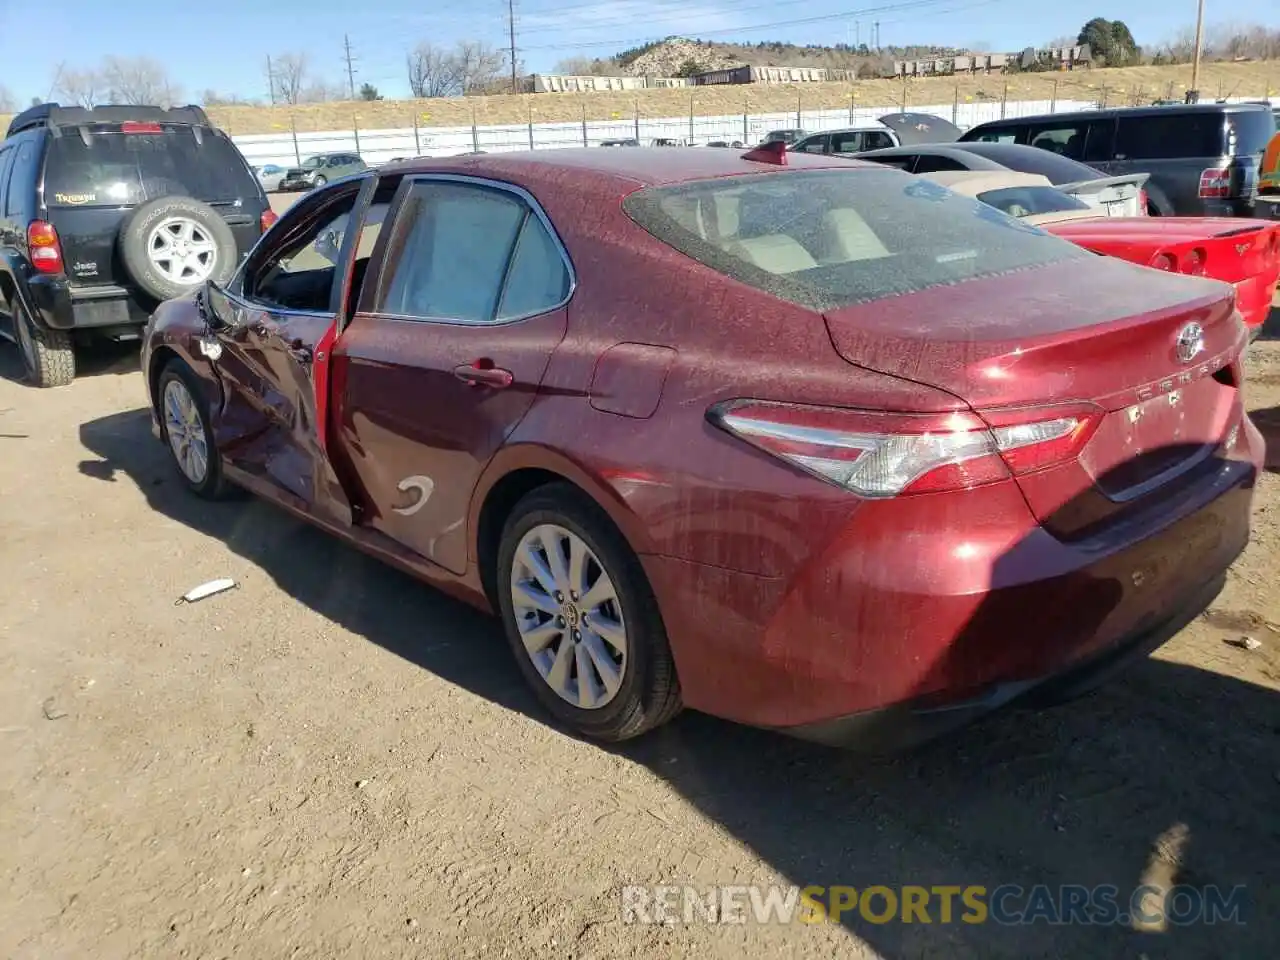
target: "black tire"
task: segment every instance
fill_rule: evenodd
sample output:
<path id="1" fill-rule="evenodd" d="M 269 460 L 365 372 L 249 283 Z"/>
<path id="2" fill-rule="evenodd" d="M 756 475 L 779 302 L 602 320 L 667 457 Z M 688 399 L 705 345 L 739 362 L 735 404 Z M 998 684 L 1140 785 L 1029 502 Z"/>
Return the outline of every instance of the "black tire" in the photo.
<path id="1" fill-rule="evenodd" d="M 613 742 L 634 738 L 670 720 L 682 709 L 679 682 L 657 602 L 639 560 L 608 516 L 570 484 L 557 483 L 535 489 L 518 502 L 504 526 L 493 578 L 505 631 L 520 671 L 543 706 L 562 724 L 591 739 Z M 512 565 L 520 540 L 530 529 L 543 524 L 556 524 L 582 539 L 599 560 L 615 586 L 627 627 L 627 665 L 619 690 L 612 700 L 598 709 L 584 709 L 568 703 L 547 685 L 526 653 L 517 625 L 511 593 Z"/>
<path id="2" fill-rule="evenodd" d="M 210 413 L 203 386 L 186 362 L 175 357 L 166 364 L 159 377 L 156 390 L 156 408 L 162 439 L 169 451 L 175 471 L 186 487 L 200 497 L 210 500 L 224 499 L 234 494 L 234 489 L 225 478 L 220 454 L 215 444 L 210 422 Z M 185 473 L 178 462 L 177 455 L 170 440 L 166 411 L 166 388 L 171 381 L 179 381 L 194 401 L 207 452 L 207 466 L 202 480 L 195 481 Z"/>
<path id="3" fill-rule="evenodd" d="M 237 267 L 238 253 L 236 240 L 229 227 L 217 211 L 207 204 L 187 196 L 164 196 L 139 205 L 122 223 L 119 236 L 119 246 L 122 261 L 127 272 L 139 288 L 149 295 L 161 301 L 184 295 L 208 278 L 224 284 Z M 171 216 L 193 221 L 214 243 L 215 262 L 210 277 L 190 282 L 178 282 L 164 275 L 150 259 L 148 248 L 154 229 Z"/>
<path id="4" fill-rule="evenodd" d="M 68 331 L 45 328 L 35 323 L 15 297 L 11 314 L 15 337 L 29 382 L 36 387 L 49 388 L 69 385 L 75 379 L 75 358 L 72 340 Z"/>

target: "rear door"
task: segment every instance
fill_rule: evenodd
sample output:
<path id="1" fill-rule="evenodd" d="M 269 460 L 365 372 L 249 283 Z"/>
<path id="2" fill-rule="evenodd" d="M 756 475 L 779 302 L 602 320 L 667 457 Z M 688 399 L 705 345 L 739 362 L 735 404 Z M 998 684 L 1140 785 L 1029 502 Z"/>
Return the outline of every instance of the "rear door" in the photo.
<path id="1" fill-rule="evenodd" d="M 467 519 L 473 492 L 483 470 L 532 406 L 551 355 L 565 335 L 573 271 L 550 223 L 528 194 L 505 186 L 462 177 L 418 177 L 402 186 L 378 273 L 366 282 L 359 310 L 339 337 L 334 353 L 335 453 L 350 465 L 359 487 L 361 513 L 366 524 L 455 574 L 466 571 L 470 538 Z"/>

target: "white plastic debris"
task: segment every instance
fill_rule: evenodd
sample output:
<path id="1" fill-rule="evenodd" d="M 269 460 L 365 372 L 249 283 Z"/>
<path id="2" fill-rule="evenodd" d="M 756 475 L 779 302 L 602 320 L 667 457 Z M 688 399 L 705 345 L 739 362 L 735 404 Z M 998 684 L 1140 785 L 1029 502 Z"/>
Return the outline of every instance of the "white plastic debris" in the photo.
<path id="1" fill-rule="evenodd" d="M 1238 637 L 1229 639 L 1226 642 L 1232 645 L 1248 651 L 1253 651 L 1261 648 L 1261 642 L 1251 636 L 1243 635 Z"/>
<path id="2" fill-rule="evenodd" d="M 238 585 L 236 581 L 230 578 L 221 578 L 209 581 L 191 589 L 176 601 L 175 605 L 186 603 L 194 603 L 214 595 L 236 588 Z"/>

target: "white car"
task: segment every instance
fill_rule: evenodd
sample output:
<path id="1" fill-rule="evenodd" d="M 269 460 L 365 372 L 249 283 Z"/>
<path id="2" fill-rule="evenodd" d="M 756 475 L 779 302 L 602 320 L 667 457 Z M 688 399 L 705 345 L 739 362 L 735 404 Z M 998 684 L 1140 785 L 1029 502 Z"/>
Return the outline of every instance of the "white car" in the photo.
<path id="1" fill-rule="evenodd" d="M 279 188 L 280 182 L 286 171 L 285 167 L 273 164 L 268 164 L 254 167 L 255 174 L 266 192 L 276 192 Z"/>

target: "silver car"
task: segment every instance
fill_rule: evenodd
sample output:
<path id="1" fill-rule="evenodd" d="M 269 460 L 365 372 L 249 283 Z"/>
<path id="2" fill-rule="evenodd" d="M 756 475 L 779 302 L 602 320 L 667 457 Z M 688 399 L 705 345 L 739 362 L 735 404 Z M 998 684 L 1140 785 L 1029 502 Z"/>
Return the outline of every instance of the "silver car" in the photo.
<path id="1" fill-rule="evenodd" d="M 266 164 L 253 169 L 265 192 L 277 192 L 280 188 L 280 183 L 286 172 L 286 167 L 274 164 Z"/>
<path id="2" fill-rule="evenodd" d="M 349 153 L 336 153 L 311 156 L 298 167 L 288 168 L 280 182 L 279 189 L 283 191 L 308 190 L 328 183 L 333 180 L 368 169 L 368 165 L 357 155 Z"/>

